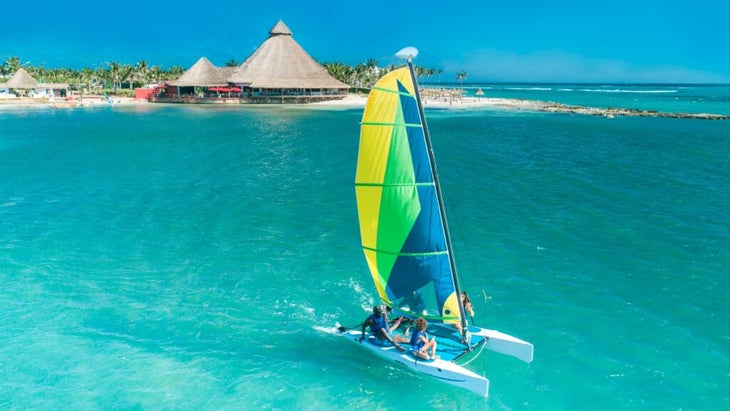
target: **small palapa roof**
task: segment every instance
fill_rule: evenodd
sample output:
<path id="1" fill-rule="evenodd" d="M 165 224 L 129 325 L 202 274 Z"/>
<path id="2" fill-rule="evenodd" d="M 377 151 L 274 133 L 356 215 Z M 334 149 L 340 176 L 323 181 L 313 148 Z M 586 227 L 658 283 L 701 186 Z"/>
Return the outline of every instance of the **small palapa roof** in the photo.
<path id="1" fill-rule="evenodd" d="M 31 76 L 23 68 L 19 68 L 16 72 L 5 84 L 6 88 L 21 89 L 33 89 L 38 87 L 38 82 Z"/>
<path id="2" fill-rule="evenodd" d="M 186 71 L 176 80 L 170 83 L 175 86 L 201 86 L 206 87 L 227 85 L 227 79 L 237 67 L 226 67 L 220 68 L 215 66 L 205 57 L 201 57 L 195 64 Z"/>
<path id="3" fill-rule="evenodd" d="M 288 27 L 280 20 L 270 31 L 269 36 L 227 80 L 231 83 L 246 85 L 255 88 L 307 88 L 311 89 L 324 88 L 347 89 L 348 85 L 339 81 L 330 75 L 323 66 L 318 63 L 293 39 L 292 34 Z"/>

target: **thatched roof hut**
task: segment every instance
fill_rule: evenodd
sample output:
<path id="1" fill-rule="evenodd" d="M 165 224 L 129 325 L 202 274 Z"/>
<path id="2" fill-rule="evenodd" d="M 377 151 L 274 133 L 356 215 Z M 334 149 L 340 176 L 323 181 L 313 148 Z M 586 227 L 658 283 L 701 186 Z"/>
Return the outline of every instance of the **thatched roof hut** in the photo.
<path id="1" fill-rule="evenodd" d="M 172 85 L 181 87 L 190 86 L 201 86 L 205 87 L 224 86 L 228 84 L 228 79 L 236 68 L 234 67 L 216 67 L 205 57 L 201 57 L 194 65 L 184 72 L 182 76 L 173 82 L 171 82 Z"/>
<path id="2" fill-rule="evenodd" d="M 247 58 L 245 62 L 234 71 L 228 82 L 252 88 L 275 89 L 347 89 L 349 86 L 337 80 L 328 73 L 325 68 L 314 60 L 293 38 L 290 29 L 280 20 L 269 32 L 269 37 Z"/>
<path id="3" fill-rule="evenodd" d="M 5 87 L 15 89 L 34 89 L 39 87 L 39 83 L 22 68 L 19 68 L 13 76 L 5 83 Z"/>

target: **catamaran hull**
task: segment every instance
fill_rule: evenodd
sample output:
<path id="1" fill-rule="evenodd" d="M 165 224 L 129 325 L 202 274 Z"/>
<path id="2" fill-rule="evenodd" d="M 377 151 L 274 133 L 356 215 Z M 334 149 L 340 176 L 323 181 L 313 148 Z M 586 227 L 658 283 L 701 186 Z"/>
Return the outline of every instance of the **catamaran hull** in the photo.
<path id="1" fill-rule="evenodd" d="M 485 348 L 502 354 L 509 355 L 528 363 L 533 360 L 533 354 L 534 346 L 530 343 L 496 330 L 480 329 L 477 333 L 472 332 L 472 336 L 481 336 L 486 338 Z M 469 327 L 470 332 L 477 327 Z"/>
<path id="2" fill-rule="evenodd" d="M 439 381 L 466 389 L 484 397 L 488 396 L 489 383 L 488 379 L 473 372 L 452 362 L 439 359 L 428 361 L 414 358 L 408 351 L 401 353 L 391 345 L 381 346 L 375 344 L 371 342 L 374 337 L 370 335 L 360 344 L 359 340 L 362 335 L 360 331 L 351 330 L 341 334 L 348 340 L 386 360 L 396 363 L 414 372 L 431 377 Z M 406 343 L 401 345 L 409 347 Z"/>
<path id="3" fill-rule="evenodd" d="M 508 334 L 495 330 L 469 325 L 468 330 L 472 337 L 481 337 L 487 340 L 483 346 L 488 350 L 511 356 L 528 363 L 532 362 L 534 348 L 533 344 Z M 454 339 L 459 340 L 459 335 L 455 332 L 454 327 L 448 324 L 441 324 L 437 323 L 432 325 L 436 329 L 441 331 L 440 335 L 450 335 Z M 409 316 L 408 312 L 395 310 L 398 316 Z"/>

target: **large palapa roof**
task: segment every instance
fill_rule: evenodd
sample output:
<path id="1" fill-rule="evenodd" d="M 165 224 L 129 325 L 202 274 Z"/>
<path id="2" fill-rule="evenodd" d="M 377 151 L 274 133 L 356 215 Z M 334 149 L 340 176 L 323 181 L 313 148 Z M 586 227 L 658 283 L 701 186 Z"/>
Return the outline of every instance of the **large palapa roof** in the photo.
<path id="1" fill-rule="evenodd" d="M 228 82 L 245 85 L 255 88 L 332 88 L 340 89 L 348 88 L 348 85 L 337 80 L 328 73 L 325 68 L 318 63 L 293 39 L 291 30 L 280 20 L 270 31 L 270 35 L 248 58 L 245 62 L 234 71 Z"/>
<path id="2" fill-rule="evenodd" d="M 206 57 L 201 57 L 195 64 L 186 71 L 176 80 L 170 83 L 176 86 L 224 86 L 228 83 L 227 79 L 232 73 L 235 67 L 224 67 L 222 68 L 214 66 Z"/>
<path id="3" fill-rule="evenodd" d="M 19 68 L 13 76 L 5 83 L 5 87 L 9 88 L 18 89 L 32 89 L 38 87 L 38 82 L 29 74 L 23 68 Z"/>

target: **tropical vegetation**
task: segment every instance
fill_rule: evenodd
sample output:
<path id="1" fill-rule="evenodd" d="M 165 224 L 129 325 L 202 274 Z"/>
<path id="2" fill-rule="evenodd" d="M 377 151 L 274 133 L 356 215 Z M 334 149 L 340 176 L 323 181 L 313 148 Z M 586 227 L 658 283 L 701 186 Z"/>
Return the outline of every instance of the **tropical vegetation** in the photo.
<path id="1" fill-rule="evenodd" d="M 113 61 L 107 62 L 95 68 L 86 67 L 79 70 L 67 68 L 49 68 L 33 65 L 28 62 L 23 63 L 19 56 L 12 56 L 0 65 L 0 82 L 4 81 L 21 67 L 37 80 L 43 83 L 68 83 L 72 89 L 86 92 L 97 93 L 107 92 L 115 94 L 131 94 L 133 89 L 151 83 L 160 83 L 176 79 L 184 73 L 184 68 L 180 66 L 172 66 L 166 69 L 159 65 L 151 65 L 146 61 L 142 60 L 133 65 Z M 356 90 L 366 90 L 373 86 L 382 75 L 397 68 L 396 66 L 378 67 L 378 62 L 371 58 L 362 63 L 353 66 L 338 62 L 323 63 L 324 68 L 334 77 Z M 441 81 L 443 70 L 415 66 L 416 74 L 427 82 Z M 467 76 L 463 70 L 457 74 L 456 79 L 463 83 Z M 234 59 L 229 59 L 224 66 L 235 66 L 240 64 Z"/>
<path id="2" fill-rule="evenodd" d="M 330 75 L 353 88 L 358 89 L 367 89 L 373 86 L 377 80 L 385 74 L 399 67 L 390 65 L 384 67 L 378 67 L 378 62 L 371 58 L 362 63 L 352 66 L 340 62 L 324 63 L 323 65 Z M 414 66 L 417 76 L 425 78 L 427 82 L 433 81 L 433 76 L 438 76 L 439 83 L 443 70 L 441 69 L 436 69 Z"/>
<path id="3" fill-rule="evenodd" d="M 94 92 L 110 92 L 118 95 L 122 89 L 129 91 L 121 94 L 131 93 L 132 89 L 151 83 L 157 83 L 176 79 L 185 72 L 181 66 L 173 66 L 166 69 L 158 65 L 151 65 L 146 61 L 140 61 L 133 65 L 113 61 L 105 63 L 101 67 L 91 68 L 85 67 L 80 70 L 65 68 L 48 68 L 41 66 L 36 66 L 29 63 L 21 63 L 21 59 L 17 56 L 12 56 L 0 65 L 0 81 L 4 81 L 21 67 L 27 71 L 32 77 L 42 83 L 68 83 L 72 89 Z"/>

